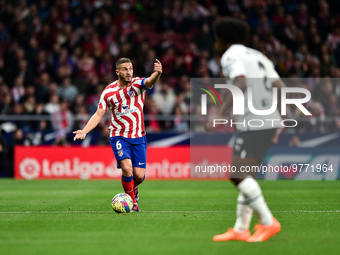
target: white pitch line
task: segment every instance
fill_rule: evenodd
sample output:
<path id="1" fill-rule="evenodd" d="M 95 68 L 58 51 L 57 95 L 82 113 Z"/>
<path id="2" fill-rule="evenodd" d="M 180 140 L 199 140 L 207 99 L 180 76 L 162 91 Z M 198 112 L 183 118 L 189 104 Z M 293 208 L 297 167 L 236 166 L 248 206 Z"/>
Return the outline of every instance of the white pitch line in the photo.
<path id="1" fill-rule="evenodd" d="M 82 213 L 111 213 L 114 211 L 11 211 L 5 212 L 7 211 L 3 212 L 0 212 L 0 214 L 53 214 Z M 143 211 L 141 212 L 152 213 L 236 213 L 236 211 L 231 211 L 227 210 L 229 211 Z M 274 213 L 340 213 L 340 210 L 293 210 L 291 211 L 271 211 Z"/>

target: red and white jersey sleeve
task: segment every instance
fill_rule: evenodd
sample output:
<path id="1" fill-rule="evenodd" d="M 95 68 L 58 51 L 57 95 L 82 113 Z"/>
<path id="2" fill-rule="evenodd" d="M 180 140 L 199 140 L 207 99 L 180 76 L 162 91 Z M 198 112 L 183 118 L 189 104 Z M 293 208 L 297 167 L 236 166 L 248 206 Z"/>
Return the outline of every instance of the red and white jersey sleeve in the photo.
<path id="1" fill-rule="evenodd" d="M 110 137 L 117 136 L 122 136 L 128 138 L 137 138 L 145 136 L 145 132 L 143 110 L 145 100 L 146 88 L 144 84 L 145 78 L 133 78 L 129 86 L 123 89 L 118 86 L 116 81 L 107 86 L 102 93 L 100 99 L 98 107 L 99 109 L 110 110 L 111 114 Z"/>

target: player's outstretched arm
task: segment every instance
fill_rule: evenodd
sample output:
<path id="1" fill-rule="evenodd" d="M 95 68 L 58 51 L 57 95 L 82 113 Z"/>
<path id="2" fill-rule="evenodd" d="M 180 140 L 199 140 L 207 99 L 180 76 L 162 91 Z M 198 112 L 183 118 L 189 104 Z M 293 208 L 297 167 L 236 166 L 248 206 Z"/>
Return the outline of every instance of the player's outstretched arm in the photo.
<path id="1" fill-rule="evenodd" d="M 81 130 L 74 131 L 73 134 L 75 134 L 74 141 L 78 139 L 83 140 L 84 140 L 87 134 L 99 124 L 106 111 L 102 109 L 97 109 L 97 110 L 90 119 L 85 127 Z"/>
<path id="2" fill-rule="evenodd" d="M 149 77 L 145 79 L 144 84 L 148 89 L 151 89 L 156 82 L 157 82 L 160 77 L 162 73 L 162 65 L 161 63 L 157 58 L 156 61 L 154 64 L 154 71 Z"/>

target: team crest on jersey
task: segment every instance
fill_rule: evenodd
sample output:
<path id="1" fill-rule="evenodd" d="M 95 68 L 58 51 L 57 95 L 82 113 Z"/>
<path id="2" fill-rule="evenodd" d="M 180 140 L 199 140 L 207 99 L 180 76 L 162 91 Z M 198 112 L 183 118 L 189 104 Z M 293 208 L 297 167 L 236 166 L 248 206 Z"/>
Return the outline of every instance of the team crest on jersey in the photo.
<path id="1" fill-rule="evenodd" d="M 122 150 L 118 150 L 118 156 L 121 157 L 123 156 L 123 150 L 121 149 Z"/>
<path id="2" fill-rule="evenodd" d="M 136 96 L 136 92 L 134 90 L 130 90 L 128 93 L 130 97 L 135 97 Z"/>

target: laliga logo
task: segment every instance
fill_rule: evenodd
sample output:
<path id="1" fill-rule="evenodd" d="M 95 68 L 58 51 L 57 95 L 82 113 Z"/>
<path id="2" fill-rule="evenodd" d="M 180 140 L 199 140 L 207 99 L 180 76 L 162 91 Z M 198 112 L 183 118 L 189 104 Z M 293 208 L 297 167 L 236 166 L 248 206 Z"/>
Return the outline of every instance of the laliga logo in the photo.
<path id="1" fill-rule="evenodd" d="M 20 173 L 23 178 L 28 179 L 35 179 L 39 176 L 41 169 L 39 162 L 34 158 L 31 158 L 27 157 L 20 163 L 19 168 Z"/>
<path id="2" fill-rule="evenodd" d="M 308 102 L 311 98 L 311 94 L 308 90 L 303 88 L 283 87 L 281 90 L 281 115 L 286 115 L 286 106 L 289 104 L 294 104 L 303 114 L 308 116 L 313 115 L 301 104 Z M 224 88 L 230 90 L 231 94 L 233 98 L 233 115 L 244 115 L 245 113 L 244 107 L 245 103 L 245 99 L 242 90 L 238 87 L 234 85 L 226 84 L 215 84 L 214 87 L 217 88 Z M 254 108 L 253 99 L 253 88 L 249 87 L 247 89 L 248 96 L 247 103 L 250 112 L 256 115 L 262 116 L 269 115 L 275 112 L 277 108 L 277 96 L 278 92 L 276 87 L 272 88 L 272 104 L 270 108 L 265 110 L 259 110 Z M 201 115 L 207 115 L 207 95 L 202 93 L 201 98 Z M 305 98 L 300 98 L 288 99 L 287 96 L 288 93 L 301 93 L 305 95 Z M 215 119 L 213 124 L 225 124 L 229 121 L 221 119 Z M 222 102 L 215 89 L 210 86 L 206 84 L 200 83 L 208 87 L 215 93 L 219 100 L 222 106 Z M 209 94 L 213 100 L 216 106 L 218 106 L 212 94 L 206 89 L 199 88 Z M 285 126 L 284 123 L 286 121 L 294 121 L 296 125 L 292 126 L 286 126 L 287 127 L 293 127 L 297 125 L 297 121 L 291 119 L 289 120 L 287 119 L 282 121 L 282 126 Z M 254 119 L 247 122 L 255 121 L 259 121 L 263 123 L 263 121 L 261 120 Z M 273 122 L 277 119 L 269 119 L 265 121 L 271 121 L 273 126 Z M 257 126 L 252 126 L 248 123 L 249 126 L 254 127 L 259 127 Z"/>

